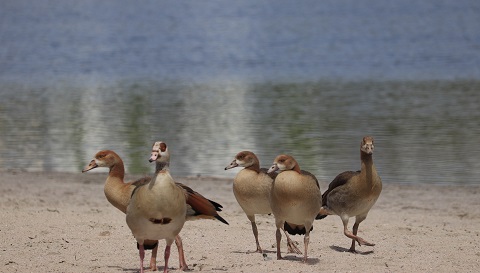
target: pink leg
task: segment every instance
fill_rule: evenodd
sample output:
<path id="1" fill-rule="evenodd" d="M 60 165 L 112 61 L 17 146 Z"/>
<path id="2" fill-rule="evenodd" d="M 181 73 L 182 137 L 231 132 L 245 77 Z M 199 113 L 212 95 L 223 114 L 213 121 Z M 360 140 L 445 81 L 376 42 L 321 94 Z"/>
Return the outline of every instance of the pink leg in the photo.
<path id="1" fill-rule="evenodd" d="M 307 261 L 307 256 L 308 256 L 307 254 L 309 242 L 309 228 L 306 232 L 304 239 L 304 252 L 305 250 L 303 261 L 305 264 Z"/>
<path id="2" fill-rule="evenodd" d="M 362 222 L 357 220 L 357 221 L 354 226 L 354 233 L 353 233 L 349 231 L 347 226 L 348 224 L 348 218 L 344 219 L 342 219 L 344 227 L 344 235 L 352 239 L 352 244 L 350 249 L 348 250 L 351 252 L 356 253 L 355 246 L 355 242 L 357 242 L 361 247 L 361 245 L 374 246 L 375 244 L 370 243 L 365 240 L 362 238 L 356 235 L 357 234 L 359 223 Z"/>
<path id="3" fill-rule="evenodd" d="M 276 233 L 277 250 L 277 260 L 281 260 L 282 259 L 280 247 L 282 234 L 281 235 L 280 228 L 277 228 Z"/>
<path id="4" fill-rule="evenodd" d="M 172 246 L 168 245 L 165 247 L 164 258 L 165 260 L 164 273 L 167 273 L 168 271 L 168 262 L 170 255 L 170 247 Z"/>
<path id="5" fill-rule="evenodd" d="M 352 243 L 350 248 L 349 251 L 353 253 L 356 253 L 355 246 L 356 240 L 354 239 L 352 239 Z M 355 223 L 353 227 L 353 235 L 356 236 L 357 234 L 359 223 Z"/>
<path id="6" fill-rule="evenodd" d="M 140 273 L 144 273 L 143 264 L 145 253 L 144 246 L 143 244 L 139 244 L 139 248 L 140 264 Z"/>
<path id="7" fill-rule="evenodd" d="M 157 269 L 156 263 L 156 259 L 158 248 L 158 242 L 157 245 L 154 249 L 152 249 L 150 264 L 150 267 L 152 271 L 156 271 Z"/>
<path id="8" fill-rule="evenodd" d="M 294 253 L 299 254 L 301 255 L 302 253 L 298 248 L 296 245 L 296 244 L 289 236 L 287 232 L 283 229 L 282 229 L 286 237 L 288 250 L 289 253 Z"/>
<path id="9" fill-rule="evenodd" d="M 180 236 L 178 234 L 175 238 L 175 242 L 177 246 L 179 257 L 179 269 L 184 271 L 188 270 L 188 266 L 185 259 L 184 253 L 182 240 Z"/>
<path id="10" fill-rule="evenodd" d="M 258 238 L 258 231 L 255 221 L 252 221 L 251 223 L 252 229 L 255 239 L 257 248 L 255 252 L 259 253 L 263 253 L 263 251 L 260 246 Z"/>

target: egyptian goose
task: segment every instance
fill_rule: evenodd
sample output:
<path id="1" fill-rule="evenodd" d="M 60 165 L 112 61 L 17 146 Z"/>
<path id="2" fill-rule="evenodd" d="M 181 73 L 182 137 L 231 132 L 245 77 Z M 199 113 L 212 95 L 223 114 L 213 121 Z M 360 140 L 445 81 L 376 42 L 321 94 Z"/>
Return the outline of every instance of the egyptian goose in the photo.
<path id="1" fill-rule="evenodd" d="M 186 217 L 187 221 L 202 219 L 216 219 L 227 225 L 230 224 L 216 212 L 222 211 L 223 206 L 218 203 L 208 199 L 203 196 L 189 187 L 179 182 L 175 182 L 176 185 L 184 190 L 186 195 L 187 211 Z M 151 156 L 149 160 L 151 162 L 156 162 L 156 167 L 155 174 L 169 168 L 170 160 L 170 155 L 166 143 L 159 141 L 153 144 Z"/>
<path id="2" fill-rule="evenodd" d="M 276 223 L 277 259 L 282 259 L 280 248 L 281 237 L 282 237 L 280 230 L 283 226 L 290 234 L 304 234 L 304 255 L 303 262 L 307 262 L 307 254 L 310 232 L 313 228 L 313 222 L 318 215 L 321 203 L 321 196 L 320 187 L 318 181 L 314 175 L 306 171 L 301 170 L 299 165 L 295 159 L 289 155 L 278 155 L 275 159 L 273 164 L 267 173 L 271 173 L 279 170 L 280 172 L 274 180 L 270 196 L 270 202 Z"/>
<path id="3" fill-rule="evenodd" d="M 127 224 L 139 245 L 140 267 L 140 272 L 143 273 L 144 247 L 145 240 L 152 239 L 157 240 L 166 239 L 166 246 L 164 252 L 165 263 L 164 268 L 164 273 L 168 272 L 168 263 L 171 245 L 183 227 L 186 220 L 187 207 L 186 200 L 187 198 L 185 190 L 175 184 L 174 180 L 170 174 L 167 163 L 161 170 L 157 171 L 149 183 L 144 185 L 139 186 L 134 190 L 129 204 L 127 208 L 126 219 Z M 163 156 L 161 152 L 156 154 L 158 161 L 167 162 L 169 158 L 162 160 Z"/>
<path id="4" fill-rule="evenodd" d="M 148 183 L 151 179 L 150 177 L 146 177 L 126 183 L 124 182 L 125 170 L 123 161 L 118 154 L 110 150 L 103 150 L 96 153 L 95 157 L 91 161 L 82 171 L 84 173 L 98 167 L 106 167 L 110 169 L 109 173 L 104 186 L 104 192 L 107 199 L 112 205 L 124 213 L 126 213 L 127 209 L 133 190 L 138 186 Z M 156 258 L 158 247 L 158 240 L 152 240 L 148 241 L 145 241 L 145 249 L 152 249 L 152 254 L 150 264 L 151 270 L 157 270 L 156 263 Z M 179 236 L 176 241 L 179 253 L 180 268 L 186 269 L 186 264 L 184 261 L 184 257 L 181 239 Z"/>
<path id="5" fill-rule="evenodd" d="M 135 187 L 146 184 L 152 179 L 148 176 L 135 181 L 124 183 L 124 165 L 122 159 L 114 152 L 109 150 L 105 150 L 97 153 L 92 161 L 84 168 L 82 172 L 86 172 L 98 167 L 108 167 L 110 171 L 105 183 L 104 190 L 107 200 L 118 209 L 125 213 L 133 191 Z M 188 193 L 187 206 L 187 220 L 192 220 L 204 218 L 211 219 L 216 218 L 225 223 L 229 224 L 215 212 L 221 210 L 222 206 L 215 202 L 207 199 L 190 188 L 180 183 L 176 183 L 185 189 Z M 152 248 L 152 256 L 150 266 L 153 271 L 157 270 L 156 263 L 156 257 L 158 246 L 157 240 L 153 241 L 146 241 L 144 245 L 145 249 Z M 175 241 L 179 252 L 179 268 L 187 271 L 188 267 L 185 260 L 182 241 L 180 236 L 177 236 Z"/>
<path id="6" fill-rule="evenodd" d="M 225 169 L 226 170 L 238 167 L 244 167 L 244 169 L 240 170 L 234 179 L 233 186 L 233 192 L 237 201 L 251 223 L 252 230 L 256 241 L 256 251 L 253 252 L 263 253 L 263 252 L 258 239 L 258 232 L 255 220 L 255 214 L 271 214 L 272 210 L 270 204 L 269 198 L 272 186 L 276 173 L 267 174 L 267 168 L 260 168 L 259 158 L 252 151 L 242 151 L 237 154 L 234 159 Z M 287 244 L 290 252 L 301 253 L 286 232 Z"/>
<path id="7" fill-rule="evenodd" d="M 344 234 L 353 240 L 349 251 L 355 253 L 355 241 L 360 245 L 374 246 L 374 244 L 368 242 L 357 235 L 359 224 L 366 219 L 368 213 L 380 195 L 382 188 L 382 182 L 376 170 L 373 160 L 374 141 L 372 137 L 367 136 L 362 139 L 360 148 L 361 162 L 361 171 L 345 171 L 336 176 L 329 186 L 328 190 L 323 193 L 322 198 L 322 207 L 320 213 L 323 215 L 337 215 L 341 218 L 344 228 Z M 353 233 L 349 231 L 347 227 L 350 217 L 356 218 L 353 228 Z"/>

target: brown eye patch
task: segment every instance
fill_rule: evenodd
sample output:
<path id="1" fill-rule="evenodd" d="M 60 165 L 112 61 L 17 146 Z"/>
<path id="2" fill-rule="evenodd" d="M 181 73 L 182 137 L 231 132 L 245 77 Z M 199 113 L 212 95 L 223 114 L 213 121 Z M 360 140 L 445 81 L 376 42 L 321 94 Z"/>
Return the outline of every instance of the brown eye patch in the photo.
<path id="1" fill-rule="evenodd" d="M 162 152 L 166 152 L 165 151 L 167 147 L 167 145 L 166 144 L 162 142 L 160 145 L 160 149 Z"/>

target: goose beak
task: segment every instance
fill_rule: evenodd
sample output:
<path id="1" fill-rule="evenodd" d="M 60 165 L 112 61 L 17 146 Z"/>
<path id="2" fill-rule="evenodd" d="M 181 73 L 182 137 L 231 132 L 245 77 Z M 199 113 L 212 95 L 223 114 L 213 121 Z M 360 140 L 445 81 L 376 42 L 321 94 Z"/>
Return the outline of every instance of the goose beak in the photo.
<path id="1" fill-rule="evenodd" d="M 98 167 L 98 166 L 95 160 L 91 160 L 91 161 L 82 171 L 82 173 L 84 173 Z"/>
<path id="2" fill-rule="evenodd" d="M 277 164 L 275 163 L 268 169 L 267 173 L 271 173 L 277 171 L 279 168 Z"/>
<path id="3" fill-rule="evenodd" d="M 151 156 L 149 159 L 149 161 L 150 163 L 156 161 L 160 156 L 159 152 L 157 151 L 152 151 Z"/>
<path id="4" fill-rule="evenodd" d="M 365 145 L 362 150 L 368 155 L 374 154 L 373 153 L 373 145 Z"/>
<path id="5" fill-rule="evenodd" d="M 236 161 L 236 159 L 232 161 L 229 165 L 225 167 L 225 171 L 226 170 L 237 167 L 239 166 Z"/>

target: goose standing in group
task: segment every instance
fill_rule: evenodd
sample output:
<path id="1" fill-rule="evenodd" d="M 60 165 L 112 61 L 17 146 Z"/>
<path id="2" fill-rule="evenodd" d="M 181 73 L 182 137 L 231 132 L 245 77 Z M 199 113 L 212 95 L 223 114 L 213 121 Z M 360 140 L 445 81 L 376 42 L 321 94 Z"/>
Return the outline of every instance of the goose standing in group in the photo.
<path id="1" fill-rule="evenodd" d="M 108 201 L 122 212 L 126 213 L 127 207 L 130 201 L 133 190 L 138 186 L 147 184 L 151 181 L 151 177 L 145 177 L 133 182 L 124 183 L 124 165 L 122 159 L 114 152 L 109 150 L 105 150 L 97 153 L 89 165 L 84 168 L 82 172 L 86 172 L 98 167 L 106 167 L 110 169 L 109 175 L 105 183 L 104 190 Z M 224 223 L 228 224 L 222 217 L 217 214 L 217 211 L 221 211 L 221 205 L 204 197 L 190 188 L 178 182 L 176 184 L 184 189 L 187 193 L 187 220 L 204 219 L 218 219 Z M 157 270 L 156 263 L 156 257 L 158 246 L 158 240 L 146 240 L 144 248 L 153 248 L 150 266 L 153 271 Z M 185 261 L 182 240 L 178 234 L 175 239 L 178 248 L 179 256 L 179 268 L 187 271 L 188 267 Z M 159 145 L 155 142 L 154 148 Z"/>
<path id="2" fill-rule="evenodd" d="M 368 213 L 378 198 L 382 190 L 382 182 L 378 174 L 373 161 L 374 140 L 371 136 L 367 136 L 362 139 L 360 148 L 361 160 L 361 171 L 345 171 L 336 176 L 322 196 L 322 207 L 320 213 L 324 215 L 337 215 L 341 218 L 344 228 L 344 234 L 353 240 L 349 251 L 355 253 L 355 246 L 357 242 L 360 245 L 374 246 L 374 244 L 368 242 L 357 235 L 359 224 L 366 219 Z M 355 223 L 353 227 L 353 233 L 348 230 L 349 217 L 356 217 Z"/>
<path id="3" fill-rule="evenodd" d="M 226 170 L 237 167 L 245 167 L 235 176 L 233 184 L 233 193 L 238 203 L 251 223 L 252 229 L 256 243 L 256 252 L 263 253 L 263 252 L 258 239 L 258 231 L 255 220 L 255 214 L 271 214 L 272 212 L 269 199 L 273 182 L 276 176 L 275 171 L 267 175 L 267 168 L 260 168 L 259 158 L 252 151 L 242 151 L 237 154 L 234 159 L 225 169 Z M 287 233 L 285 233 L 287 240 L 287 245 L 290 252 L 301 254 L 301 251 L 297 248 L 295 244 L 289 237 Z"/>
<path id="4" fill-rule="evenodd" d="M 166 243 L 164 254 L 164 273 L 168 272 L 168 262 L 170 254 L 170 248 L 175 238 L 180 232 L 186 220 L 187 206 L 186 201 L 187 199 L 185 190 L 175 184 L 174 180 L 170 174 L 168 167 L 168 158 L 163 156 L 161 152 L 156 155 L 158 161 L 165 163 L 164 167 L 161 170 L 157 171 L 149 183 L 138 187 L 134 190 L 129 204 L 127 208 L 126 219 L 127 224 L 139 245 L 140 267 L 140 272 L 143 273 L 144 247 L 144 242 L 149 239 L 160 240 L 165 239 Z M 152 151 L 152 159 L 154 156 Z"/>
<path id="5" fill-rule="evenodd" d="M 280 248 L 281 237 L 282 237 L 280 230 L 283 226 L 290 234 L 304 234 L 304 256 L 303 261 L 307 262 L 310 232 L 313 228 L 313 223 L 319 213 L 321 202 L 321 196 L 320 187 L 318 181 L 313 174 L 302 170 L 296 160 L 291 155 L 280 155 L 275 158 L 273 165 L 267 172 L 270 173 L 280 171 L 274 181 L 271 192 L 270 199 L 271 208 L 275 217 L 277 249 L 277 259 L 282 259 Z"/>
<path id="6" fill-rule="evenodd" d="M 98 152 L 86 167 L 82 171 L 83 173 L 99 167 L 104 167 L 109 168 L 109 173 L 104 186 L 104 192 L 107 199 L 112 205 L 124 213 L 126 213 L 128 204 L 129 204 L 133 190 L 138 186 L 146 184 L 152 179 L 149 177 L 144 177 L 135 181 L 124 183 L 125 169 L 123 161 L 118 154 L 110 150 L 103 150 Z M 156 258 L 158 247 L 158 240 L 145 241 L 145 249 L 152 249 L 150 265 L 151 270 L 153 271 L 157 270 L 156 263 Z M 185 269 L 186 264 L 183 263 L 184 257 L 181 238 L 178 235 L 176 242 L 178 248 L 180 267 Z"/>
<path id="7" fill-rule="evenodd" d="M 186 195 L 187 211 L 186 217 L 187 221 L 202 219 L 215 219 L 225 224 L 230 224 L 223 218 L 216 212 L 222 211 L 223 206 L 216 202 L 206 198 L 202 195 L 189 187 L 179 182 L 175 182 L 176 185 L 184 190 Z M 151 162 L 156 162 L 155 175 L 163 170 L 168 170 L 170 162 L 170 154 L 166 142 L 158 141 L 153 144 L 152 149 L 151 156 L 149 160 Z"/>

